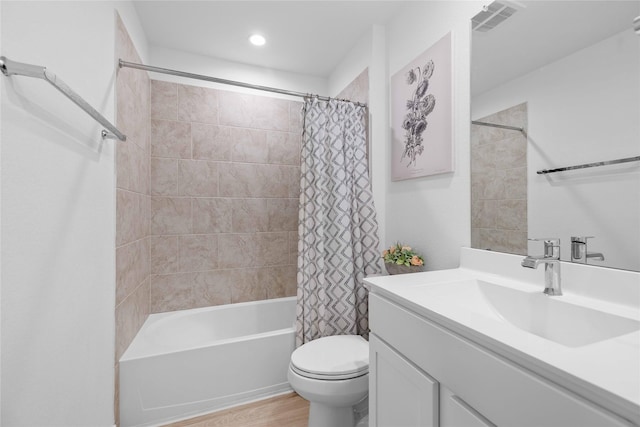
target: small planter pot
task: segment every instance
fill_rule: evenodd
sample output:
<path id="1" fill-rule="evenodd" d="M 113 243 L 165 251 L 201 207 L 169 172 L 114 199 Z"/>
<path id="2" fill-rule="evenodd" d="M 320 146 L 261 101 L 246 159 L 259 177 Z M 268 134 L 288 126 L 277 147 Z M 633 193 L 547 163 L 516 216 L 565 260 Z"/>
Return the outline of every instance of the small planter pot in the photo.
<path id="1" fill-rule="evenodd" d="M 385 263 L 386 269 L 389 275 L 404 274 L 411 273 L 415 273 L 424 271 L 424 266 L 411 266 L 401 265 L 389 263 Z"/>

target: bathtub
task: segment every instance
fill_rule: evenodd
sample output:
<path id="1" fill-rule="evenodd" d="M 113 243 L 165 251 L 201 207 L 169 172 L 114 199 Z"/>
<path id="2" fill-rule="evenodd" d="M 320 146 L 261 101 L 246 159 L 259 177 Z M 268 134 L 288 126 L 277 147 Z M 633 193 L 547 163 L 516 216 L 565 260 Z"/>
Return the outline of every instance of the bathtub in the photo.
<path id="1" fill-rule="evenodd" d="M 227 407 L 291 391 L 287 378 L 288 365 L 294 345 L 295 296 L 262 301 L 234 304 L 150 315 L 119 362 L 120 392 L 120 425 L 124 427 L 133 426 L 154 426 L 210 412 Z"/>

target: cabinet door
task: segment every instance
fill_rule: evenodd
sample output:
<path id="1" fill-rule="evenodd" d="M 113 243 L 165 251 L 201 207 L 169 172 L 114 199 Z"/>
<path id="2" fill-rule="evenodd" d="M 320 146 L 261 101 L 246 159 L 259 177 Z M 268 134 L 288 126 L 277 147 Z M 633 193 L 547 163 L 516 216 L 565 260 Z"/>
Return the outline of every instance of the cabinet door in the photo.
<path id="1" fill-rule="evenodd" d="M 440 389 L 440 427 L 495 427 L 495 424 L 492 423 L 461 399 L 441 384 Z"/>
<path id="2" fill-rule="evenodd" d="M 438 383 L 423 371 L 416 367 L 383 342 L 374 334 L 370 334 L 370 427 L 438 427 Z"/>

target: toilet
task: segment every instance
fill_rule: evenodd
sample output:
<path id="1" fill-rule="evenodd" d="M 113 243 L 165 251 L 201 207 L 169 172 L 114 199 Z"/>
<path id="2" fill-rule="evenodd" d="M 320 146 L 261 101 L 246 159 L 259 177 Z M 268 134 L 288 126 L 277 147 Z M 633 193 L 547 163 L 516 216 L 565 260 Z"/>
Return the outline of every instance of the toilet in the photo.
<path id="1" fill-rule="evenodd" d="M 316 339 L 301 346 L 292 353 L 288 373 L 288 379 L 291 386 L 299 395 L 310 402 L 309 427 L 354 427 L 358 421 L 356 414 L 356 408 L 362 407 L 363 400 L 368 397 L 369 343 L 359 335 L 337 335 Z"/>

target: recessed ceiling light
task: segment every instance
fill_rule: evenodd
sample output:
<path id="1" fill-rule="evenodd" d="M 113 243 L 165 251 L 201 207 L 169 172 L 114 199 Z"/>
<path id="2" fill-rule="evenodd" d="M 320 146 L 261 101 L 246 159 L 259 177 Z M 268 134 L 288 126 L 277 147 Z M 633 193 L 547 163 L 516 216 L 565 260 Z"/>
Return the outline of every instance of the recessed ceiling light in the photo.
<path id="1" fill-rule="evenodd" d="M 254 34 L 249 37 L 249 41 L 254 45 L 257 46 L 261 46 L 265 44 L 266 43 L 266 39 L 261 35 L 257 34 Z"/>

